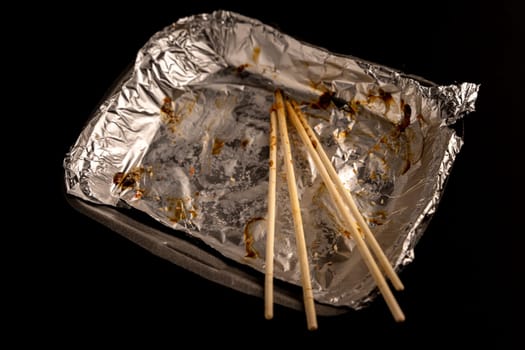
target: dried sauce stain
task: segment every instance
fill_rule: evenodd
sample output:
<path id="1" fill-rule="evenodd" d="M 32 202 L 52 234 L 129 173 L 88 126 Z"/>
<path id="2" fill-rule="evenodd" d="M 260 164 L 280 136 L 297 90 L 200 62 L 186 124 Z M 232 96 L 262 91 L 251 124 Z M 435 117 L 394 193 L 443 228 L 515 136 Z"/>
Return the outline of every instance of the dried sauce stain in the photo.
<path id="1" fill-rule="evenodd" d="M 383 103 L 385 106 L 385 113 L 383 114 L 387 114 L 390 110 L 394 105 L 395 107 L 396 103 L 390 92 L 386 92 L 382 89 L 379 89 L 378 94 L 380 95 L 369 95 L 367 99 L 367 104 L 372 104 L 378 102 Z"/>
<path id="2" fill-rule="evenodd" d="M 380 144 L 386 146 L 387 149 L 392 152 L 396 154 L 400 153 L 400 146 L 398 140 L 400 133 L 398 129 L 399 128 L 393 128 L 389 134 L 390 135 L 384 135 L 380 138 L 379 142 L 380 145 L 375 145 L 374 149 L 378 151 L 381 149 Z"/>
<path id="3" fill-rule="evenodd" d="M 144 194 L 145 190 L 139 187 L 141 178 L 144 174 L 153 175 L 152 167 L 137 167 L 131 169 L 128 173 L 120 172 L 115 173 L 113 177 L 113 183 L 122 191 L 130 189 L 135 191 L 135 198 L 140 199 Z"/>
<path id="4" fill-rule="evenodd" d="M 401 105 L 403 113 L 403 118 L 397 127 L 399 131 L 399 133 L 404 133 L 404 131 L 409 127 L 411 120 L 410 122 L 412 111 L 410 105 L 405 103 L 402 99 L 401 101 Z M 410 169 L 411 165 L 409 152 L 406 153 L 406 157 L 404 160 L 404 166 L 402 170 L 401 169 L 401 174 L 404 174 Z"/>
<path id="5" fill-rule="evenodd" d="M 417 120 L 425 124 L 428 124 L 428 122 L 424 117 L 422 114 L 418 114 L 416 117 Z"/>
<path id="6" fill-rule="evenodd" d="M 347 238 L 351 238 L 351 234 L 348 230 L 344 229 L 340 231 L 341 234 Z"/>
<path id="7" fill-rule="evenodd" d="M 348 137 L 349 133 L 349 131 L 347 130 L 341 130 L 337 132 L 337 136 L 336 137 L 337 139 L 342 141 L 343 140 L 344 140 Z"/>
<path id="8" fill-rule="evenodd" d="M 328 88 L 326 87 L 322 81 L 314 81 L 310 79 L 308 83 L 309 83 L 309 85 L 312 89 L 317 91 L 320 92 L 328 92 Z"/>
<path id="9" fill-rule="evenodd" d="M 349 112 L 351 116 L 356 116 L 359 111 L 359 110 L 361 107 L 361 101 L 353 99 L 352 99 L 349 104 L 348 106 Z"/>
<path id="10" fill-rule="evenodd" d="M 322 85 L 319 89 L 318 84 L 311 82 L 310 86 L 315 90 L 322 93 L 315 102 L 305 103 L 313 109 L 326 110 L 333 106 L 339 109 L 345 109 L 349 107 L 347 101 L 337 97 L 334 91 L 331 91 Z"/>
<path id="11" fill-rule="evenodd" d="M 113 183 L 116 185 L 120 185 L 122 184 L 124 179 L 126 176 L 127 175 L 123 172 L 118 172 L 114 174 L 113 179 Z M 123 185 L 123 187 L 129 187 L 130 184 L 128 183 L 127 185 Z M 131 185 L 133 185 L 132 183 Z"/>
<path id="12" fill-rule="evenodd" d="M 261 52 L 261 48 L 257 46 L 253 48 L 252 58 L 253 62 L 257 64 L 259 60 L 259 57 Z"/>
<path id="13" fill-rule="evenodd" d="M 372 169 L 369 174 L 368 176 L 370 180 L 375 181 L 377 180 L 377 173 L 375 169 Z"/>
<path id="14" fill-rule="evenodd" d="M 404 161 L 404 165 L 401 171 L 401 175 L 405 174 L 410 168 L 411 167 L 411 163 L 407 156 L 406 160 L 405 158 Z"/>
<path id="15" fill-rule="evenodd" d="M 197 208 L 193 207 L 186 209 L 186 202 L 190 200 L 190 198 L 167 198 L 167 206 L 163 209 L 169 214 L 168 219 L 174 223 L 177 223 L 181 221 L 189 218 L 194 219 L 197 215 Z"/>
<path id="16" fill-rule="evenodd" d="M 284 108 L 284 106 L 282 103 L 276 101 L 272 105 L 270 112 L 275 111 L 277 114 L 279 109 Z"/>
<path id="17" fill-rule="evenodd" d="M 198 100 L 193 100 L 189 102 L 186 106 L 187 113 L 188 115 L 192 113 L 197 101 Z"/>
<path id="18" fill-rule="evenodd" d="M 173 101 L 170 97 L 166 97 L 163 99 L 163 103 L 160 109 L 160 114 L 162 122 L 166 124 L 168 128 L 172 133 L 176 132 L 178 126 L 183 119 L 185 115 L 190 115 L 193 111 L 195 105 L 197 101 L 195 100 L 190 101 L 183 106 L 178 113 L 174 108 L 174 104 Z"/>
<path id="19" fill-rule="evenodd" d="M 330 106 L 333 100 L 335 93 L 330 91 L 328 91 L 324 92 L 319 96 L 318 100 L 310 104 L 311 107 L 315 109 L 328 109 Z"/>
<path id="20" fill-rule="evenodd" d="M 273 134 L 270 138 L 270 147 L 274 148 L 277 147 L 277 137 L 274 135 Z"/>
<path id="21" fill-rule="evenodd" d="M 387 216 L 386 212 L 381 210 L 373 213 L 371 217 L 367 217 L 366 219 L 369 223 L 377 226 L 382 225 L 386 222 Z"/>
<path id="22" fill-rule="evenodd" d="M 258 253 L 253 246 L 253 245 L 255 241 L 253 235 L 250 230 L 250 226 L 255 222 L 262 220 L 266 220 L 264 218 L 260 217 L 257 217 L 249 219 L 244 228 L 244 236 L 246 255 L 245 257 L 253 258 L 258 257 Z"/>
<path id="23" fill-rule="evenodd" d="M 214 100 L 215 107 L 219 109 L 223 108 L 225 104 L 225 100 L 223 98 L 219 98 Z"/>
<path id="24" fill-rule="evenodd" d="M 248 139 L 245 139 L 241 140 L 241 147 L 244 149 L 246 149 L 250 143 L 250 140 Z"/>
<path id="25" fill-rule="evenodd" d="M 315 251 L 319 249 L 321 246 L 321 241 L 318 237 L 317 239 L 314 239 L 311 244 L 311 250 Z"/>
<path id="26" fill-rule="evenodd" d="M 410 124 L 411 114 L 412 113 L 410 105 L 405 103 L 402 99 L 401 101 L 401 105 L 403 113 L 403 117 L 401 121 L 398 125 L 399 132 L 403 132 Z"/>
<path id="27" fill-rule="evenodd" d="M 247 63 L 245 63 L 240 65 L 236 68 L 237 73 L 242 76 L 244 76 L 243 73 L 245 73 L 245 69 L 249 67 L 251 65 Z"/>
<path id="28" fill-rule="evenodd" d="M 168 219 L 173 222 L 176 223 L 187 218 L 186 211 L 184 206 L 184 202 L 182 199 L 178 198 L 169 198 L 168 200 L 168 204 L 166 208 L 166 209 L 170 214 L 169 216 L 168 214 Z"/>
<path id="29" fill-rule="evenodd" d="M 224 140 L 223 140 L 219 138 L 215 138 L 212 148 L 212 155 L 216 155 L 216 156 L 220 154 L 225 143 Z"/>
<path id="30" fill-rule="evenodd" d="M 353 237 L 352 233 L 348 231 L 349 230 L 343 228 L 339 228 L 339 233 L 349 239 Z M 360 234 L 363 239 L 365 239 L 363 231 L 360 226 L 356 223 L 354 223 L 356 231 Z"/>
<path id="31" fill-rule="evenodd" d="M 403 158 L 403 164 L 400 170 L 401 175 L 405 174 L 410 169 L 411 165 L 410 156 L 409 152 L 402 152 L 402 147 L 401 137 L 404 136 L 409 138 L 410 134 L 404 131 L 410 126 L 412 110 L 409 104 L 405 103 L 403 99 L 400 100 L 400 109 L 403 114 L 401 119 L 398 124 L 394 125 L 388 134 L 382 136 L 378 141 L 368 152 L 369 154 L 374 153 L 377 157 L 377 159 L 381 161 L 386 169 L 388 169 L 388 165 L 385 159 L 380 155 L 383 148 L 397 155 L 401 155 Z M 380 96 L 371 96 L 383 99 L 386 101 L 391 101 L 391 94 L 380 91 Z M 418 115 L 418 119 L 424 117 Z M 407 147 L 410 147 L 410 143 L 407 143 Z"/>
<path id="32" fill-rule="evenodd" d="M 160 110 L 161 120 L 168 125 L 169 129 L 173 131 L 175 130 L 175 126 L 179 123 L 180 123 L 181 118 L 176 115 L 173 106 L 173 102 L 171 98 L 167 97 L 165 97 L 163 101 L 163 103 Z"/>
<path id="33" fill-rule="evenodd" d="M 163 99 L 163 103 L 161 107 L 161 112 L 163 112 L 165 114 L 169 115 L 173 113 L 174 113 L 173 107 L 172 104 L 173 101 L 172 100 L 170 97 L 166 97 Z"/>

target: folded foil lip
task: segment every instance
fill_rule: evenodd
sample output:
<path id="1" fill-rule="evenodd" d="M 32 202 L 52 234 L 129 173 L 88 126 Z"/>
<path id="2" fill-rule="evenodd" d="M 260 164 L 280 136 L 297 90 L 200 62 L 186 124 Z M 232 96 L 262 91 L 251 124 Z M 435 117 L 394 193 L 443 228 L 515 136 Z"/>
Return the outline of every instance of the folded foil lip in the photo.
<path id="1" fill-rule="evenodd" d="M 463 141 L 447 126 L 474 108 L 478 85 L 466 83 L 447 86 L 435 86 L 392 69 L 347 56 L 337 55 L 296 40 L 258 21 L 226 10 L 184 18 L 154 35 L 139 52 L 134 65 L 94 114 L 64 161 L 68 193 L 98 203 L 113 205 L 125 203 L 142 211 L 164 224 L 199 238 L 227 257 L 263 272 L 269 111 L 274 88 L 281 88 L 303 103 L 303 107 L 344 183 L 352 193 L 394 266 L 399 269 L 413 260 L 413 249 L 436 208 L 449 172 Z M 360 308 L 375 297 L 375 287 L 340 223 L 309 158 L 300 147 L 296 147 L 296 165 L 303 205 L 315 297 L 318 302 Z M 276 277 L 294 284 L 300 283 L 294 250 L 295 242 L 282 175 L 278 185 L 279 216 L 276 239 Z M 292 141 L 298 144 L 297 137 L 292 134 Z"/>

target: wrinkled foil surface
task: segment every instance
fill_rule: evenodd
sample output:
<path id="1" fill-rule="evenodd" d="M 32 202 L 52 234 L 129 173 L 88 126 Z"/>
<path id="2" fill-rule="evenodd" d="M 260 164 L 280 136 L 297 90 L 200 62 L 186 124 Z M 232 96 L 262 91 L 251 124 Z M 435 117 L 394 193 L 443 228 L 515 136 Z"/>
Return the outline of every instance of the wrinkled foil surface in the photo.
<path id="1" fill-rule="evenodd" d="M 292 38 L 258 21 L 232 12 L 219 11 L 184 18 L 156 33 L 138 53 L 135 63 L 90 119 L 64 160 L 67 193 L 97 204 L 134 207 L 173 229 L 173 235 L 187 234 L 197 237 L 227 257 L 264 273 L 265 256 L 269 142 L 269 114 L 277 87 L 300 103 L 344 184 L 351 193 L 389 259 L 397 270 L 414 260 L 414 247 L 436 209 L 451 167 L 462 144 L 462 139 L 450 126 L 473 109 L 479 85 L 468 83 L 439 87 L 422 79 L 353 57 L 335 54 Z M 319 302 L 360 309 L 376 296 L 375 284 L 336 213 L 335 207 L 294 129 L 289 126 L 315 299 Z M 275 278 L 300 286 L 300 274 L 296 252 L 295 239 L 283 164 L 278 163 L 277 218 L 275 244 Z"/>

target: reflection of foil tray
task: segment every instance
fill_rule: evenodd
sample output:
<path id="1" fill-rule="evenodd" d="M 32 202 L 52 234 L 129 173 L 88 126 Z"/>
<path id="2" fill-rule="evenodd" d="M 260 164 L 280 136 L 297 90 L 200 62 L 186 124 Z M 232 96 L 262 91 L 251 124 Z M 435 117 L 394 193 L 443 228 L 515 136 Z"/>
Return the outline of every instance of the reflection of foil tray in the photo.
<path id="1" fill-rule="evenodd" d="M 211 281 L 246 294 L 263 298 L 264 292 L 264 275 L 257 273 L 249 268 L 224 257 L 219 253 L 195 239 L 182 232 L 177 236 L 173 235 L 173 230 L 166 228 L 147 217 L 139 218 L 142 214 L 137 212 L 136 218 L 122 212 L 116 208 L 100 205 L 94 205 L 70 195 L 66 195 L 67 202 L 79 212 L 104 225 L 145 249 L 158 256 Z M 275 280 L 274 285 L 274 303 L 298 310 L 303 310 L 302 291 L 300 287 Z M 332 306 L 316 303 L 316 312 L 322 316 L 331 316 L 347 312 L 349 308 Z M 127 213 L 136 213 L 129 209 L 125 209 Z M 151 220 L 151 225 L 143 222 Z"/>

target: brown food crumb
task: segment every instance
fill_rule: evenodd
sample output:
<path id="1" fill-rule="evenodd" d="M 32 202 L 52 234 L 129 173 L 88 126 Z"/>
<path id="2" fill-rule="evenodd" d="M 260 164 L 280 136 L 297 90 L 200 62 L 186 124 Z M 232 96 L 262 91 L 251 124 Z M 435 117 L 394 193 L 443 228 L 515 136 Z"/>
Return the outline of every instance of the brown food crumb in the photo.
<path id="1" fill-rule="evenodd" d="M 399 131 L 403 132 L 410 124 L 411 112 L 411 108 L 409 104 L 405 104 L 404 101 L 401 101 L 402 108 L 403 112 L 403 118 L 398 126 L 399 130 Z"/>
<path id="2" fill-rule="evenodd" d="M 254 242 L 254 238 L 252 233 L 250 231 L 250 226 L 255 222 L 260 220 L 264 220 L 264 218 L 260 217 L 256 217 L 249 220 L 248 221 L 245 226 L 244 231 L 244 239 L 245 243 L 246 255 L 245 257 L 254 258 L 258 256 L 258 253 L 253 246 Z"/>
<path id="3" fill-rule="evenodd" d="M 257 46 L 253 48 L 252 59 L 257 65 L 261 51 L 261 48 Z"/>
<path id="4" fill-rule="evenodd" d="M 152 167 L 138 167 L 131 169 L 128 173 L 120 172 L 115 173 L 113 177 L 113 182 L 121 191 L 130 189 L 135 191 L 134 199 L 141 199 L 144 195 L 145 189 L 139 187 L 141 178 L 145 173 L 152 177 L 153 173 Z"/>
<path id="5" fill-rule="evenodd" d="M 334 94 L 334 92 L 328 91 L 322 94 L 317 101 L 311 104 L 311 107 L 317 109 L 327 109 L 330 105 L 332 101 Z"/>
<path id="6" fill-rule="evenodd" d="M 172 214 L 168 217 L 170 221 L 176 223 L 182 220 L 186 219 L 186 211 L 184 206 L 184 202 L 182 199 L 178 198 L 171 198 L 168 202 L 167 211 L 171 213 Z"/>
<path id="7" fill-rule="evenodd" d="M 224 145 L 224 140 L 217 138 L 215 138 L 214 143 L 212 149 L 212 154 L 215 155 L 219 155 L 221 152 Z"/>
<path id="8" fill-rule="evenodd" d="M 119 185 L 122 181 L 124 177 L 125 173 L 123 172 L 118 172 L 114 174 L 113 178 L 113 182 L 115 185 Z"/>
<path id="9" fill-rule="evenodd" d="M 247 63 L 244 64 L 240 65 L 236 68 L 238 74 L 239 73 L 243 73 L 245 69 L 249 67 L 251 65 Z"/>

